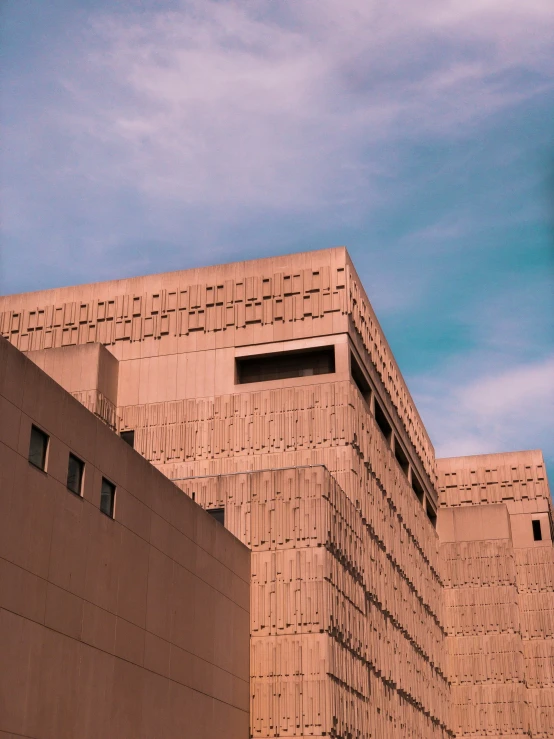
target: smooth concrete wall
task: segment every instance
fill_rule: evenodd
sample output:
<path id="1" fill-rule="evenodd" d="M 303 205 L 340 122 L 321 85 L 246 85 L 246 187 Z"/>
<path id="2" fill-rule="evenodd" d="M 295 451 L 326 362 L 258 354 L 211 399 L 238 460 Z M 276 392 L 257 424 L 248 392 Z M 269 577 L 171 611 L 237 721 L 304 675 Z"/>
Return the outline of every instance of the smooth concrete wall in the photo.
<path id="1" fill-rule="evenodd" d="M 95 390 L 100 391 L 112 404 L 117 405 L 118 389 L 118 361 L 103 345 L 95 343 L 80 345 L 26 352 L 26 354 L 32 361 L 70 393 Z"/>
<path id="2" fill-rule="evenodd" d="M 0 736 L 39 739 L 171 739 L 179 737 L 247 739 L 249 730 L 249 620 L 250 554 L 247 548 L 22 354 L 0 338 Z M 29 441 L 32 423 L 50 435 L 46 472 L 28 463 Z M 68 456 L 71 451 L 86 463 L 81 497 L 66 488 Z M 114 520 L 99 511 L 101 482 L 103 475 L 116 485 Z"/>
<path id="3" fill-rule="evenodd" d="M 506 506 L 502 503 L 489 505 L 485 504 L 473 507 L 445 508 L 440 508 L 438 512 L 437 531 L 441 543 L 461 541 L 477 541 L 507 539 L 511 538 L 510 520 Z"/>

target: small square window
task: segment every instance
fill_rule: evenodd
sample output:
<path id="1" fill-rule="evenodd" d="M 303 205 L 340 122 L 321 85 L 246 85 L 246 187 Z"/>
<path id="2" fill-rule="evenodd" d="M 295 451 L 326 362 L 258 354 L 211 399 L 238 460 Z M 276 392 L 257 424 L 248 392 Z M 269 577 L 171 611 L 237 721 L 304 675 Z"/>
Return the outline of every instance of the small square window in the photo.
<path id="1" fill-rule="evenodd" d="M 533 537 L 534 541 L 542 541 L 542 537 L 541 522 L 540 520 L 532 520 Z"/>
<path id="2" fill-rule="evenodd" d="M 134 430 L 130 430 L 128 431 L 123 431 L 120 435 L 122 440 L 126 442 L 127 444 L 133 448 L 134 448 L 134 440 L 135 432 Z"/>
<path id="3" fill-rule="evenodd" d="M 100 509 L 103 513 L 111 518 L 115 517 L 114 516 L 115 492 L 115 485 L 105 478 L 102 478 Z"/>
<path id="4" fill-rule="evenodd" d="M 28 461 L 36 467 L 44 471 L 46 466 L 46 458 L 49 439 L 49 436 L 37 427 L 33 425 L 31 431 Z"/>
<path id="5" fill-rule="evenodd" d="M 70 452 L 69 457 L 67 479 L 67 488 L 72 492 L 80 496 L 82 487 L 82 481 L 84 469 L 84 463 Z"/>
<path id="6" fill-rule="evenodd" d="M 207 509 L 207 511 L 215 520 L 224 525 L 225 517 L 225 508 L 214 508 L 212 509 Z"/>

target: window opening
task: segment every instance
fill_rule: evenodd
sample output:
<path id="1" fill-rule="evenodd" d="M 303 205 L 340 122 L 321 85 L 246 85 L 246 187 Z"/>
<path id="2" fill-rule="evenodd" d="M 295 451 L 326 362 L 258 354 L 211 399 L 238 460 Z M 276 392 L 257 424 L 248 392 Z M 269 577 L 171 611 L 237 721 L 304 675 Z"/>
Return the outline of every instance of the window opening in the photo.
<path id="1" fill-rule="evenodd" d="M 430 504 L 428 500 L 426 503 L 426 512 L 429 519 L 434 528 L 436 528 L 437 517 L 437 513 L 436 512 Z"/>
<path id="2" fill-rule="evenodd" d="M 402 470 L 406 476 L 408 476 L 409 462 L 407 457 L 397 438 L 395 438 L 395 456 Z"/>
<path id="3" fill-rule="evenodd" d="M 532 520 L 533 537 L 534 541 L 542 541 L 542 537 L 541 522 L 540 520 Z"/>
<path id="4" fill-rule="evenodd" d="M 30 440 L 28 461 L 40 470 L 44 471 L 46 464 L 46 458 L 49 439 L 48 435 L 32 424 L 31 431 Z"/>
<path id="5" fill-rule="evenodd" d="M 134 443 L 135 431 L 133 430 L 129 430 L 127 431 L 123 431 L 120 435 L 122 440 L 126 442 L 127 444 L 133 448 L 134 448 Z"/>
<path id="6" fill-rule="evenodd" d="M 423 487 L 418 478 L 412 468 L 412 482 L 411 480 L 412 487 L 420 503 L 423 503 L 424 492 Z"/>
<path id="7" fill-rule="evenodd" d="M 100 511 L 112 519 L 114 516 L 115 492 L 116 488 L 115 485 L 105 478 L 102 478 Z"/>
<path id="8" fill-rule="evenodd" d="M 237 377 L 237 384 L 257 382 L 334 373 L 335 365 L 334 346 L 328 346 L 304 350 L 243 357 L 236 359 Z"/>
<path id="9" fill-rule="evenodd" d="M 353 379 L 366 403 L 369 405 L 371 398 L 371 389 L 362 370 L 353 353 L 350 353 L 351 369 L 351 374 Z"/>
<path id="10" fill-rule="evenodd" d="M 82 489 L 82 482 L 84 467 L 84 463 L 74 455 L 70 453 L 68 462 L 67 487 L 70 491 L 80 496 Z"/>
<path id="11" fill-rule="evenodd" d="M 390 442 L 392 433 L 392 428 L 388 420 L 377 399 L 375 399 L 375 418 L 376 422 L 382 433 L 385 438 Z"/>
<path id="12" fill-rule="evenodd" d="M 225 513 L 225 508 L 213 508 L 211 509 L 206 509 L 209 515 L 221 524 L 224 525 Z"/>

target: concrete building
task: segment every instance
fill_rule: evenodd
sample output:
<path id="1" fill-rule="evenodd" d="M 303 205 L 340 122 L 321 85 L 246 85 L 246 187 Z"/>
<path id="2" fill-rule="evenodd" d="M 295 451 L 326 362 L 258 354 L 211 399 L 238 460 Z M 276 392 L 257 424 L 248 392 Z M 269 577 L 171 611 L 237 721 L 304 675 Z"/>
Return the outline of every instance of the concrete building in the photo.
<path id="1" fill-rule="evenodd" d="M 47 375 L 5 341 L 0 338 L 0 736 L 58 739 L 212 737 L 249 737 L 249 605 L 250 555 L 245 547 Z"/>
<path id="2" fill-rule="evenodd" d="M 540 451 L 436 461 L 431 442 L 346 250 L 335 249 L 0 298 L 0 334 L 27 356 L 25 367 L 38 366 L 94 415 L 108 456 L 125 447 L 127 470 L 140 465 L 189 507 L 171 512 L 170 521 L 189 514 L 206 520 L 203 507 L 250 550 L 250 621 L 250 736 L 263 739 L 276 736 L 361 738 L 552 737 L 554 730 L 554 568 L 551 501 Z M 214 717 L 223 703 L 236 711 L 236 730 L 179 733 L 170 721 L 165 736 L 243 737 L 244 693 L 226 702 L 210 691 Z M 213 638 L 230 674 L 244 681 L 241 646 L 230 656 L 213 619 L 201 634 L 204 644 Z M 64 394 L 57 411 L 58 423 L 77 403 Z M 144 726 L 141 733 L 107 732 L 103 736 L 160 736 Z M 26 680 L 40 680 L 40 666 L 32 666 Z M 232 575 L 244 580 L 244 569 L 229 567 Z M 29 433 L 19 449 L 26 462 Z M 230 601 L 247 612 L 243 601 L 228 594 Z M 23 678 L 13 691 L 30 691 Z M 155 598 L 165 598 L 162 578 Z M 53 736 L 28 730 L 28 737 Z M 120 525 L 118 502 L 113 523 Z M 84 447 L 80 459 L 93 457 Z M 25 371 L 45 379 L 38 369 Z"/>

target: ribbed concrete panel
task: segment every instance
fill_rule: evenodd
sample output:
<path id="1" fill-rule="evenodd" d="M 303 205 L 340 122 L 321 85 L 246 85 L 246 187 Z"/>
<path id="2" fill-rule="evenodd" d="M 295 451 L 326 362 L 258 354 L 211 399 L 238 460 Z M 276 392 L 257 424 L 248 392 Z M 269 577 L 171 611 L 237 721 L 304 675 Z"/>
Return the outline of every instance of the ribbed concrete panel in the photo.
<path id="1" fill-rule="evenodd" d="M 441 492 L 440 531 L 453 542 L 440 545 L 444 569 L 446 620 L 448 632 L 449 676 L 452 683 L 452 725 L 457 736 L 523 736 L 541 739 L 554 735 L 553 679 L 554 675 L 554 554 L 551 535 L 552 506 L 540 451 L 438 460 L 438 475 Z M 533 521 L 541 521 L 541 538 L 535 541 Z M 494 516 L 482 517 L 485 509 L 494 509 Z M 499 537 L 486 541 L 488 523 L 490 534 Z M 505 524 L 502 517 L 501 508 L 507 515 Z"/>
<path id="2" fill-rule="evenodd" d="M 449 687 L 444 672 L 444 630 L 435 612 L 396 562 L 387 553 L 386 544 L 392 547 L 394 536 L 381 541 L 370 523 L 323 466 L 190 478 L 177 484 L 206 509 L 225 507 L 225 524 L 252 550 L 251 633 L 251 724 L 254 737 L 327 735 L 364 737 L 393 736 L 448 736 Z M 421 574 L 426 576 L 415 580 L 423 592 L 423 582 L 438 582 L 428 563 L 422 559 Z M 378 488 L 375 495 L 387 498 Z M 412 556 L 421 555 L 416 547 Z"/>

